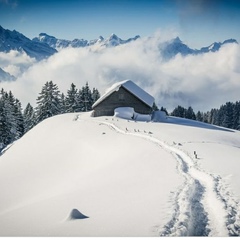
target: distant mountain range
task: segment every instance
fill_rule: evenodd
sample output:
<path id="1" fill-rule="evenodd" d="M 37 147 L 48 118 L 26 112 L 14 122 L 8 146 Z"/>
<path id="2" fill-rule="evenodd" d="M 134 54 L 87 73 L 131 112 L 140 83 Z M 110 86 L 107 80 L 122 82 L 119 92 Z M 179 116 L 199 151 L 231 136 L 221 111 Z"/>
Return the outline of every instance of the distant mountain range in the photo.
<path id="1" fill-rule="evenodd" d="M 166 59 L 169 59 L 180 53 L 181 55 L 185 56 L 191 54 L 195 55 L 198 54 L 202 54 L 210 52 L 215 52 L 219 50 L 224 44 L 230 43 L 234 43 L 238 44 L 238 42 L 234 39 L 230 39 L 226 40 L 223 42 L 215 42 L 210 45 L 206 47 L 202 47 L 201 49 L 192 49 L 182 42 L 179 37 L 176 37 L 176 38 L 159 45 L 159 47 L 163 57 Z"/>
<path id="2" fill-rule="evenodd" d="M 135 36 L 135 37 L 124 40 L 113 34 L 108 38 L 104 39 L 101 35 L 98 39 L 91 40 L 77 39 L 72 40 L 59 39 L 53 36 L 51 36 L 45 33 L 40 33 L 38 37 L 33 38 L 32 40 L 20 33 L 15 30 L 11 31 L 0 26 L 0 52 L 9 52 L 12 50 L 16 50 L 20 52 L 25 52 L 29 56 L 36 59 L 38 61 L 45 59 L 56 53 L 60 50 L 64 48 L 70 47 L 74 48 L 93 47 L 98 47 L 101 49 L 118 46 L 123 44 L 127 44 L 134 41 L 141 39 L 139 35 Z M 215 42 L 208 46 L 200 49 L 192 49 L 182 42 L 179 37 L 177 37 L 169 41 L 163 43 L 159 43 L 158 47 L 161 54 L 166 61 L 178 54 L 185 56 L 191 54 L 202 54 L 210 52 L 215 52 L 219 50 L 224 44 L 231 43 L 239 43 L 234 39 L 229 39 L 222 42 Z M 12 76 L 9 78 L 7 73 L 0 69 L 0 81 L 6 81 L 6 79 L 13 80 Z"/>
<path id="3" fill-rule="evenodd" d="M 138 35 L 133 38 L 130 38 L 126 40 L 123 40 L 113 33 L 109 38 L 105 39 L 101 36 L 97 39 L 91 40 L 90 41 L 82 39 L 75 39 L 71 41 L 69 40 L 62 39 L 58 39 L 45 33 L 40 33 L 38 37 L 32 39 L 32 41 L 37 42 L 45 43 L 49 45 L 51 47 L 58 50 L 63 48 L 70 47 L 76 48 L 92 46 L 98 44 L 99 46 L 112 47 L 124 44 L 128 43 L 136 40 L 141 37 Z"/>

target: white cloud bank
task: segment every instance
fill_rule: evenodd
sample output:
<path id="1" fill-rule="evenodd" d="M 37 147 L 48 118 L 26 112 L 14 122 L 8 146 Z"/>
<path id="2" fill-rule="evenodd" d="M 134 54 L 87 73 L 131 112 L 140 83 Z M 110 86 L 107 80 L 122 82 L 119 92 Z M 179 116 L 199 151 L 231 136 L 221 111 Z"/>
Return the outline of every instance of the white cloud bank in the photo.
<path id="1" fill-rule="evenodd" d="M 24 71 L 35 63 L 36 63 L 36 60 L 32 58 L 30 58 L 25 52 L 21 53 L 17 51 L 12 50 L 8 53 L 0 52 L 0 67 L 5 71 L 16 77 L 19 77 Z"/>
<path id="2" fill-rule="evenodd" d="M 228 101 L 235 101 L 240 100 L 240 47 L 236 44 L 225 44 L 218 52 L 199 55 L 190 55 L 185 57 L 178 55 L 174 58 L 168 61 L 163 61 L 157 44 L 165 40 L 157 34 L 154 37 L 146 39 L 140 39 L 134 42 L 124 45 L 99 51 L 83 48 L 75 49 L 71 48 L 63 50 L 46 60 L 36 63 L 26 60 L 26 56 L 23 56 L 25 63 L 29 68 L 14 82 L 8 83 L 0 83 L 5 90 L 12 90 L 15 96 L 20 99 L 24 107 L 28 101 L 35 106 L 37 96 L 46 82 L 51 80 L 59 86 L 60 91 L 66 93 L 72 82 L 80 88 L 88 81 L 90 87 L 97 87 L 103 94 L 105 89 L 115 82 L 126 79 L 130 79 L 154 96 L 159 107 L 163 106 L 170 110 L 179 105 L 186 107 L 192 106 L 195 111 L 200 110 L 209 110 L 214 107 L 218 107 Z"/>

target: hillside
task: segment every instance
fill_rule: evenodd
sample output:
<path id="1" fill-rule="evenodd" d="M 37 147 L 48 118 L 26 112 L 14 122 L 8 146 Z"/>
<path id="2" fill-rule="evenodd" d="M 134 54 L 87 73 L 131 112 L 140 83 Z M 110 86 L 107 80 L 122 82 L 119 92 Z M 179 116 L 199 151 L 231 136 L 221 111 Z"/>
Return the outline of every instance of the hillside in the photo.
<path id="1" fill-rule="evenodd" d="M 0 204 L 0 236 L 158 236 L 223 236 L 240 235 L 240 176 L 239 172 L 240 162 L 240 132 L 213 126 L 194 121 L 170 117 L 163 122 L 138 122 L 112 117 L 104 117 L 92 118 L 89 113 L 57 115 L 40 123 L 7 149 L 0 158 L 0 189 L 1 193 Z M 194 152 L 198 155 L 195 159 Z"/>

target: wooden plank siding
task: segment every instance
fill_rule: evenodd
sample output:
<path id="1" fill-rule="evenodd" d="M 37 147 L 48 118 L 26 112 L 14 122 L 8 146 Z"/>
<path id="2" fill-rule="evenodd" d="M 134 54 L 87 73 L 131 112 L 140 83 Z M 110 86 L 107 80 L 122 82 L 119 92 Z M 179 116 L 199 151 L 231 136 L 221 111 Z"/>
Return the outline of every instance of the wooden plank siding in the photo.
<path id="1" fill-rule="evenodd" d="M 114 114 L 114 109 L 118 108 L 119 107 L 130 107 L 134 108 L 134 111 L 141 114 L 148 114 L 152 113 L 152 107 L 150 107 L 145 103 L 135 96 L 130 92 L 122 86 L 121 86 L 118 91 L 115 91 L 107 97 L 101 102 L 96 106 L 92 109 L 94 110 L 93 115 L 94 117 L 101 116 L 113 116 Z"/>

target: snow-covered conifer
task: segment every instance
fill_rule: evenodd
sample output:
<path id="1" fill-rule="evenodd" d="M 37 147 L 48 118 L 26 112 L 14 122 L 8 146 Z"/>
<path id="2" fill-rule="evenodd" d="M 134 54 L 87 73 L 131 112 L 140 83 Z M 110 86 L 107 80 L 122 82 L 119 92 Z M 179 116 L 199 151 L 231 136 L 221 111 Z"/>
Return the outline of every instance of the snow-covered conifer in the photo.
<path id="1" fill-rule="evenodd" d="M 94 104 L 100 97 L 100 94 L 98 90 L 95 88 L 93 88 L 92 93 L 92 98 Z"/>
<path id="2" fill-rule="evenodd" d="M 83 110 L 83 112 L 92 110 L 93 99 L 92 98 L 92 93 L 88 85 L 88 81 L 85 86 L 82 87 L 81 91 L 79 91 L 79 95 L 78 97 L 79 101 L 79 105 L 81 109 L 82 112 Z"/>
<path id="3" fill-rule="evenodd" d="M 61 103 L 60 97 L 60 93 L 58 89 L 58 86 L 51 81 L 50 82 L 46 82 L 46 83 L 42 88 L 42 90 L 37 99 L 36 116 L 37 123 L 38 123 L 47 118 L 61 113 L 61 106 L 60 101 Z"/>
<path id="4" fill-rule="evenodd" d="M 67 93 L 65 101 L 66 111 L 64 112 L 78 112 L 79 107 L 78 106 L 78 102 L 77 93 L 78 91 L 75 85 L 72 83 L 70 88 L 67 92 Z"/>
<path id="5" fill-rule="evenodd" d="M 23 114 L 24 124 L 24 131 L 25 133 L 35 126 L 36 122 L 35 124 L 35 115 L 34 110 L 31 104 L 29 102 L 24 110 Z"/>

